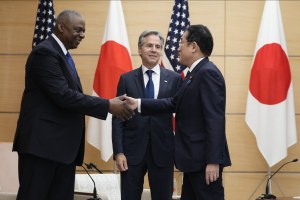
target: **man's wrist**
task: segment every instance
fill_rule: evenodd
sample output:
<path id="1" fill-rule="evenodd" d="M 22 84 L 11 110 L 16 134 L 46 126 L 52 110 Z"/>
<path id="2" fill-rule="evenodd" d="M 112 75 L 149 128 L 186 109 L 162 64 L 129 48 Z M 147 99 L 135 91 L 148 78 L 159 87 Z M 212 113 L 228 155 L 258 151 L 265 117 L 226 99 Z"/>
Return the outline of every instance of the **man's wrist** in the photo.
<path id="1" fill-rule="evenodd" d="M 141 112 L 141 99 L 137 99 L 137 105 L 138 103 L 137 109 L 140 114 Z"/>
<path id="2" fill-rule="evenodd" d="M 117 156 L 122 155 L 124 155 L 124 153 L 118 153 L 113 155 L 113 159 L 115 160 Z"/>

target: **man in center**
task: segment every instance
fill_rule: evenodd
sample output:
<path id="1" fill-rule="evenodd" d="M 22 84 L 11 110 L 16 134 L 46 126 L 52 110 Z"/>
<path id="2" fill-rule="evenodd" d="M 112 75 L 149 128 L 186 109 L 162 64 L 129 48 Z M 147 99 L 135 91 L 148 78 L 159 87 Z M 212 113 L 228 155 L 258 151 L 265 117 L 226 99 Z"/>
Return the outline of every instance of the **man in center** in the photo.
<path id="1" fill-rule="evenodd" d="M 121 200 L 140 200 L 142 194 L 145 174 L 148 172 L 148 176 L 152 200 L 171 200 L 173 188 L 174 144 L 174 135 L 172 125 L 172 113 L 163 114 L 159 114 L 152 116 L 142 116 L 137 111 L 130 121 L 124 121 L 114 116 L 112 122 L 112 137 L 114 156 L 117 166 L 121 173 Z M 138 41 L 138 52 L 142 61 L 142 65 L 138 68 L 122 75 L 118 84 L 117 95 L 126 94 L 131 97 L 138 98 L 152 98 L 157 99 L 171 97 L 175 95 L 182 82 L 181 76 L 177 73 L 166 69 L 159 65 L 160 60 L 164 43 L 164 39 L 159 32 L 150 30 L 142 32 Z"/>

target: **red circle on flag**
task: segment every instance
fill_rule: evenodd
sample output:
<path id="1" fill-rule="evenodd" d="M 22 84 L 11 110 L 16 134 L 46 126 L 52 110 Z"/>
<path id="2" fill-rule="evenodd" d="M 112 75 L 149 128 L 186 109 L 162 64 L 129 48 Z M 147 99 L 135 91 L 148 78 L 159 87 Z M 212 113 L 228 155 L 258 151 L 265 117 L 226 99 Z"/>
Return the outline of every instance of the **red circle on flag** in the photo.
<path id="1" fill-rule="evenodd" d="M 93 88 L 97 95 L 103 98 L 112 98 L 116 96 L 117 91 L 117 87 L 120 75 L 131 70 L 132 70 L 132 64 L 129 52 L 127 48 L 121 44 L 117 42 L 112 40 L 108 40 L 101 46 L 101 50 L 95 75 Z"/>
<path id="2" fill-rule="evenodd" d="M 250 80 L 250 91 L 253 96 L 260 102 L 264 104 L 271 105 L 278 104 L 286 99 L 291 80 L 291 74 L 288 59 L 284 51 L 280 45 L 275 43 L 265 45 L 259 49 L 256 55 L 252 68 Z"/>

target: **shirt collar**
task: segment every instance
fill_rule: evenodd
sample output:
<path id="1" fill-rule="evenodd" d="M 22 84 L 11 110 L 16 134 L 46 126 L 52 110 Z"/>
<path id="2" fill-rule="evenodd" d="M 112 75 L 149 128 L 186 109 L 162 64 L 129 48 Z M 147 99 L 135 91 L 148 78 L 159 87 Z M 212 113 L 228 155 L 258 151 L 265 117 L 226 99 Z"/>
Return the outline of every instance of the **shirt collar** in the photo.
<path id="1" fill-rule="evenodd" d="M 65 55 L 66 55 L 68 51 L 67 50 L 64 45 L 54 33 L 52 33 L 52 37 L 54 38 L 61 48 L 64 54 Z"/>
<path id="2" fill-rule="evenodd" d="M 160 66 L 158 63 L 156 66 L 151 69 L 152 71 L 153 69 L 154 73 L 159 75 L 160 73 Z M 143 65 L 142 64 L 142 69 L 144 75 L 148 69 L 149 70 L 148 68 Z"/>
<path id="3" fill-rule="evenodd" d="M 194 62 L 191 66 L 188 71 L 192 72 L 192 71 L 200 61 L 204 59 L 206 57 L 203 57 L 199 59 Z"/>

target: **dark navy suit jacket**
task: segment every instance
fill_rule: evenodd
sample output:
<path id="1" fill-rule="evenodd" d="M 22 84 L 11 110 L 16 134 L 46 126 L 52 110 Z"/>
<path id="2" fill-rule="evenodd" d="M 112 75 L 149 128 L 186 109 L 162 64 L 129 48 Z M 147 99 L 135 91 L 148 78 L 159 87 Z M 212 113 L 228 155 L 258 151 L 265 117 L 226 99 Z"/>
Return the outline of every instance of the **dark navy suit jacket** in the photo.
<path id="1" fill-rule="evenodd" d="M 13 150 L 22 153 L 30 154 L 55 161 L 63 163 L 69 164 L 75 161 L 80 166 L 82 162 L 84 153 L 85 129 L 85 119 L 84 115 L 88 115 L 102 119 L 106 119 L 108 113 L 109 105 L 108 100 L 97 98 L 83 94 L 79 78 L 71 70 L 68 61 L 61 48 L 52 36 L 33 49 L 27 60 L 26 66 L 25 89 L 23 95 L 19 117 L 14 141 Z"/>
<path id="2" fill-rule="evenodd" d="M 218 69 L 208 58 L 203 58 L 192 71 L 190 75 L 184 81 L 177 94 L 172 98 L 162 99 L 157 101 L 142 99 L 141 104 L 141 111 L 143 115 L 147 115 L 160 112 L 176 112 L 175 149 L 175 162 L 176 166 L 180 171 L 187 172 L 199 171 L 205 169 L 207 164 L 219 164 L 224 167 L 232 164 L 231 163 L 226 139 L 225 128 L 225 116 L 226 94 L 225 82 L 221 73 Z"/>
<path id="3" fill-rule="evenodd" d="M 172 113 L 157 114 L 153 116 L 142 116 L 137 111 L 131 120 L 124 122 L 117 118 L 113 118 L 112 132 L 113 150 L 115 155 L 119 153 L 124 153 L 127 159 L 128 165 L 135 165 L 141 162 L 145 155 L 148 143 L 151 142 L 153 159 L 158 166 L 167 167 L 174 165 L 174 135 L 172 125 Z M 142 71 L 141 67 L 121 76 L 119 81 L 117 95 L 126 94 L 131 97 L 138 98 L 145 98 L 145 89 Z M 160 67 L 160 84 L 158 96 L 157 98 L 164 98 L 171 97 L 175 95 L 182 82 L 180 75 L 175 72 Z"/>

